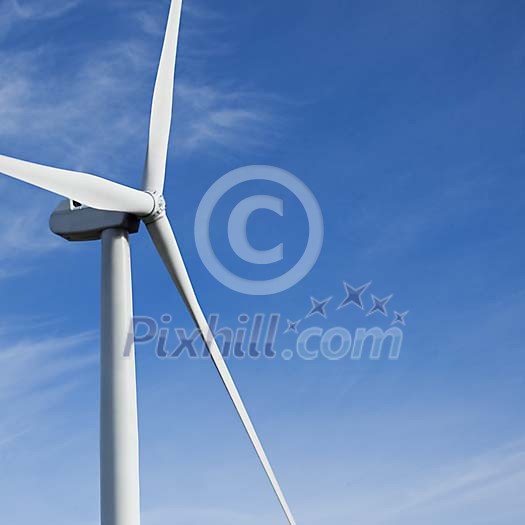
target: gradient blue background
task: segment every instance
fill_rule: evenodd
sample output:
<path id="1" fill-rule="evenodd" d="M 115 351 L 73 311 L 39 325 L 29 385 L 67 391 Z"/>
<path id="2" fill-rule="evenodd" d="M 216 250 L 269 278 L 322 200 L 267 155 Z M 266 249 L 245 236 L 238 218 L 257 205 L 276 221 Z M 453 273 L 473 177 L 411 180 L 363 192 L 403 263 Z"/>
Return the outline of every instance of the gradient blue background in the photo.
<path id="1" fill-rule="evenodd" d="M 520 2 L 472 1 L 295 1 L 186 0 L 183 18 L 166 193 L 171 218 L 204 308 L 232 324 L 239 313 L 276 312 L 292 319 L 303 317 L 310 309 L 310 297 L 333 297 L 324 326 L 342 325 L 351 330 L 371 323 L 357 308 L 334 309 L 344 297 L 343 279 L 356 286 L 373 280 L 370 292 L 382 297 L 394 293 L 388 310 L 410 310 L 400 361 L 234 360 L 228 361 L 300 525 L 522 524 L 525 516 L 524 332 L 525 294 L 523 246 L 525 39 L 523 30 L 524 6 Z M 98 522 L 98 382 L 99 244 L 71 245 L 51 236 L 46 220 L 59 199 L 2 177 L 0 187 L 0 522 L 20 525 L 39 523 L 94 525 Z M 149 109 L 168 1 L 0 0 L 0 153 L 29 160 L 96 173 L 134 186 L 141 182 Z M 211 363 L 207 360 L 158 360 L 151 345 L 137 349 L 140 420 L 143 514 L 144 525 L 234 525 L 284 523 L 283 516 Z M 199 201 L 213 182 L 233 168 L 263 163 L 287 169 L 307 184 L 319 200 L 325 219 L 325 245 L 317 265 L 299 285 L 276 296 L 252 297 L 229 291 L 210 275 L 197 255 L 192 226 Z M 176 326 L 192 328 L 187 315 L 144 231 L 133 238 L 135 309 L 138 315 L 173 314 Z M 296 202 L 288 195 L 290 211 L 282 220 L 264 211 L 254 217 L 248 233 L 254 245 L 265 249 L 283 241 L 289 266 L 305 244 L 306 226 Z M 233 192 L 221 206 L 212 232 L 217 246 L 224 242 L 228 213 L 239 197 L 273 188 L 259 184 Z M 250 276 L 268 276 L 271 270 L 245 268 L 230 250 L 222 248 L 222 260 Z"/>

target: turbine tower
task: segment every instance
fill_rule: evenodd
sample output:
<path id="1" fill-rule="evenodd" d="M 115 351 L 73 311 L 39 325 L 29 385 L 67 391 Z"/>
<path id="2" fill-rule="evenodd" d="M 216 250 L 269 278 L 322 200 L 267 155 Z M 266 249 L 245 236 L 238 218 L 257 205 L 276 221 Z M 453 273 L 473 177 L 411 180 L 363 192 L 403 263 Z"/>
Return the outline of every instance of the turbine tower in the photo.
<path id="1" fill-rule="evenodd" d="M 100 459 L 101 515 L 101 525 L 140 525 L 138 429 L 129 235 L 137 233 L 141 220 L 145 224 L 155 246 L 200 332 L 214 363 L 290 524 L 295 525 L 295 521 L 249 416 L 197 299 L 167 215 L 163 194 L 172 111 L 175 66 L 182 5 L 182 0 L 171 0 L 165 37 L 155 85 L 151 113 L 149 137 L 142 190 L 134 189 L 93 175 L 44 166 L 0 155 L 0 173 L 65 197 L 51 216 L 50 225 L 52 231 L 70 241 L 102 240 L 101 333 Z"/>

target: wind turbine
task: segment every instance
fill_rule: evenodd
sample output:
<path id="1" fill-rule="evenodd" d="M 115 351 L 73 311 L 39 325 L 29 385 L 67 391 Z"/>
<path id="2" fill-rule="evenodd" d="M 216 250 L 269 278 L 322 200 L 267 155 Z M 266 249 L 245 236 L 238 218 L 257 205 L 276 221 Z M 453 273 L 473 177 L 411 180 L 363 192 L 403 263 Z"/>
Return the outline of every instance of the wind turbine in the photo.
<path id="1" fill-rule="evenodd" d="M 197 299 L 167 215 L 163 193 L 172 110 L 175 65 L 182 6 L 182 0 L 171 0 L 165 37 L 153 95 L 148 146 L 142 190 L 134 189 L 93 175 L 44 166 L 0 155 L 0 172 L 66 198 L 51 215 L 50 226 L 53 232 L 71 241 L 102 240 L 100 442 L 101 480 L 101 525 L 140 525 L 138 432 L 131 276 L 129 235 L 138 232 L 140 221 L 144 222 L 155 246 L 202 336 L 214 363 L 290 524 L 295 525 L 295 521 L 253 425 Z"/>

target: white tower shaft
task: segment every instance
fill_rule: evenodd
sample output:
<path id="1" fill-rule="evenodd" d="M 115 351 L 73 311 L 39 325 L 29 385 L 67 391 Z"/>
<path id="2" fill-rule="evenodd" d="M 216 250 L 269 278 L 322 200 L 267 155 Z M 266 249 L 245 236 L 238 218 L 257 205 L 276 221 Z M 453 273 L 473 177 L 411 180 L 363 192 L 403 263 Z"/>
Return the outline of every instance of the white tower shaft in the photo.
<path id="1" fill-rule="evenodd" d="M 120 229 L 107 229 L 102 234 L 102 290 L 101 313 L 101 383 L 100 444 L 101 494 L 101 525 L 140 525 L 139 452 L 133 317 L 130 251 L 127 231 Z"/>

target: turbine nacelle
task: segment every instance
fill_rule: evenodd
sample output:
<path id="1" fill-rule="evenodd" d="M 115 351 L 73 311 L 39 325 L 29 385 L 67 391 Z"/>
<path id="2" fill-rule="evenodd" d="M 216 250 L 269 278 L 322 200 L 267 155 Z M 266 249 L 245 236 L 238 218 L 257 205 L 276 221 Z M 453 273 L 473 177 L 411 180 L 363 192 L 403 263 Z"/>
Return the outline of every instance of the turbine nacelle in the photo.
<path id="1" fill-rule="evenodd" d="M 123 229 L 132 234 L 138 232 L 140 225 L 140 220 L 137 216 L 127 213 L 98 210 L 84 205 L 76 201 L 67 199 L 61 201 L 50 217 L 49 225 L 52 232 L 57 235 L 62 237 L 67 240 L 75 242 L 100 240 L 104 230 L 111 229 Z"/>

